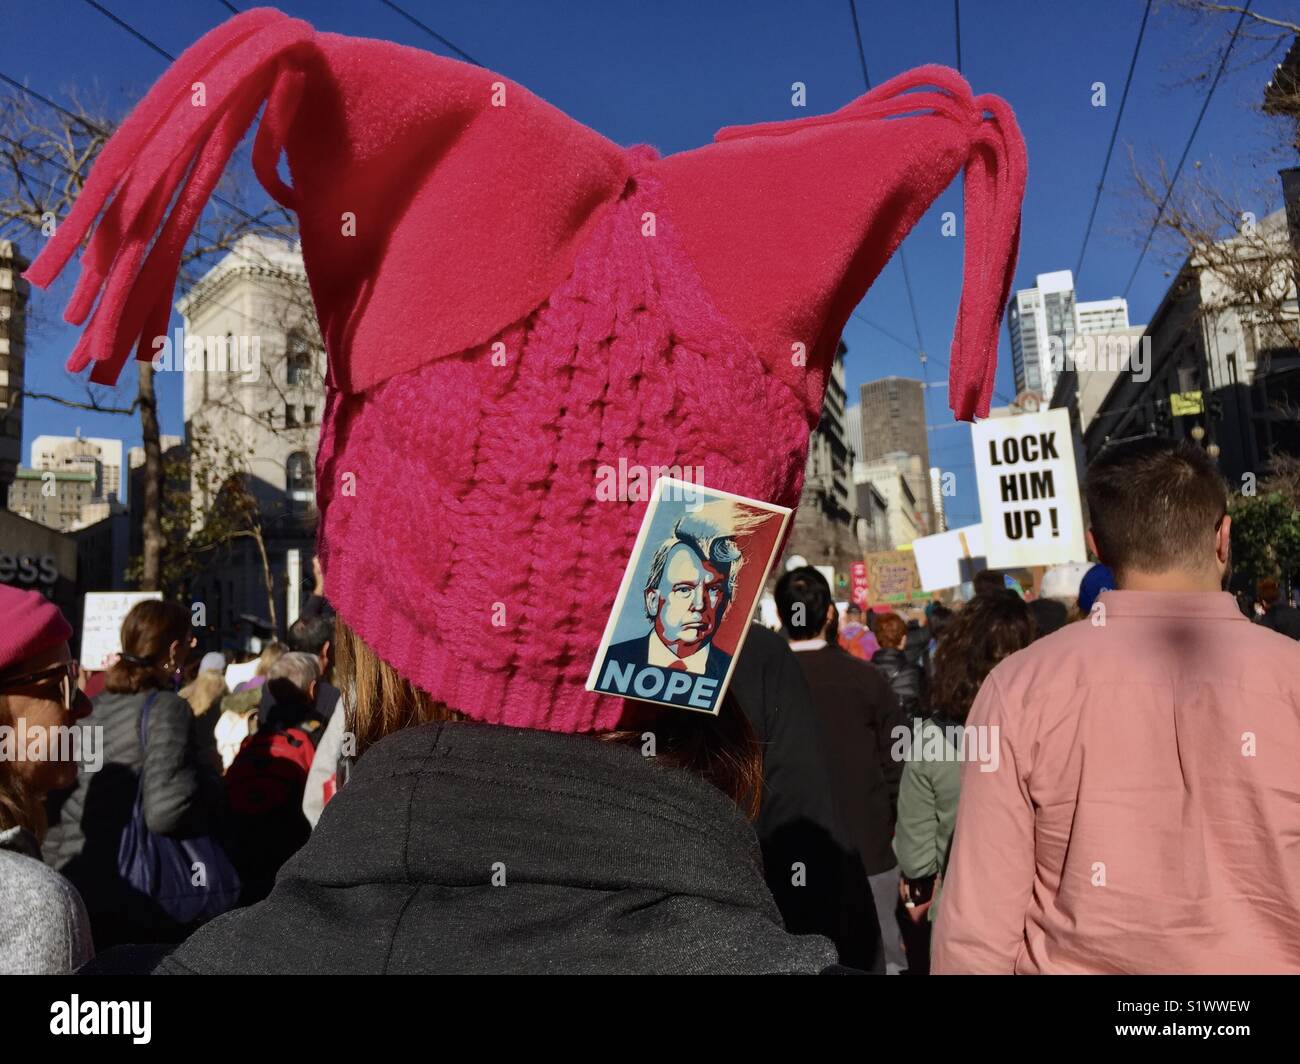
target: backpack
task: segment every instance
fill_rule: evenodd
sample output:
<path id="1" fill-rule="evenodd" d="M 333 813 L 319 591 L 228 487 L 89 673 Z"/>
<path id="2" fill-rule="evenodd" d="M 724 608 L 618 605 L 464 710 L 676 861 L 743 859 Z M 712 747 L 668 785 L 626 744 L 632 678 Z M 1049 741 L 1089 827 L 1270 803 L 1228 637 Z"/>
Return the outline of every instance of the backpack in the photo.
<path id="1" fill-rule="evenodd" d="M 225 777 L 230 810 L 236 815 L 259 816 L 290 810 L 300 810 L 306 782 L 320 735 L 320 722 L 310 721 L 293 727 L 259 730 L 244 740 Z"/>

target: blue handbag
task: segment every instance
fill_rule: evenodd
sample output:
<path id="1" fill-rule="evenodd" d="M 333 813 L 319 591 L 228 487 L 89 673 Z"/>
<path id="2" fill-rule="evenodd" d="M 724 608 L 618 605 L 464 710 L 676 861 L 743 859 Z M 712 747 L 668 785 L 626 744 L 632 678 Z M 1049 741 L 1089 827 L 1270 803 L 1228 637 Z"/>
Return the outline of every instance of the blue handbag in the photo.
<path id="1" fill-rule="evenodd" d="M 188 927 L 197 925 L 237 906 L 242 885 L 233 864 L 219 843 L 209 835 L 178 839 L 155 834 L 147 827 L 143 811 L 143 768 L 151 707 L 158 692 L 150 692 L 140 712 L 141 767 L 131 818 L 124 828 L 119 845 L 117 863 L 119 876 L 125 885 L 128 911 L 136 922 L 161 927 Z"/>

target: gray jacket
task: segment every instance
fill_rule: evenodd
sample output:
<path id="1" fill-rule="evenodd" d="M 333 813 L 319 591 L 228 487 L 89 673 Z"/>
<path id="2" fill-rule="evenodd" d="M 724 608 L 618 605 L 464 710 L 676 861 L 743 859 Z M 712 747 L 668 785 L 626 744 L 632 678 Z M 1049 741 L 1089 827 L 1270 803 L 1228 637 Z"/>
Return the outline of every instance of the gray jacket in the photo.
<path id="1" fill-rule="evenodd" d="M 35 837 L 25 829 L 14 827 L 0 831 L 0 952 L 0 975 L 27 974 L 68 974 L 90 959 L 94 954 L 88 916 L 79 894 L 66 879 L 43 864 Z"/>
<path id="2" fill-rule="evenodd" d="M 73 790 L 50 796 L 50 825 L 43 848 L 45 862 L 63 873 L 81 893 L 89 912 L 100 949 L 140 930 L 118 925 L 122 908 L 117 858 L 122 830 L 130 820 L 137 787 L 143 787 L 142 809 L 147 828 L 156 834 L 180 838 L 209 833 L 216 829 L 223 802 L 223 790 L 212 734 L 198 727 L 190 705 L 171 692 L 158 692 L 151 709 L 147 751 L 141 748 L 138 724 L 147 693 L 121 694 L 105 692 L 95 698 L 93 711 L 82 723 L 83 727 L 101 728 L 102 763 L 97 772 L 83 769 Z"/>
<path id="3" fill-rule="evenodd" d="M 700 778 L 642 757 L 639 750 L 582 736 L 459 722 L 403 728 L 363 753 L 347 785 L 330 801 L 309 841 L 283 866 L 266 901 L 218 917 L 198 930 L 156 969 L 162 973 L 816 973 L 836 963 L 834 947 L 823 937 L 788 935 L 763 878 L 756 836 L 733 802 Z"/>

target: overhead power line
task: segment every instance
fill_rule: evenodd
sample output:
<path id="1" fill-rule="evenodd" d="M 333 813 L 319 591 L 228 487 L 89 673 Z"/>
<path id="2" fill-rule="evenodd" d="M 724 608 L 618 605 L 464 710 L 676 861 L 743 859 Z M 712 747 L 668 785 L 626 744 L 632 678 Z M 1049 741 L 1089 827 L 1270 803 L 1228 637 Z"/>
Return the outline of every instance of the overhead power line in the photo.
<path id="1" fill-rule="evenodd" d="M 1153 219 L 1137 261 L 1123 293 L 1124 297 L 1127 298 L 1158 225 L 1180 175 L 1202 121 L 1216 90 L 1238 36 L 1239 32 L 1253 0 L 1246 0 L 1222 57 L 1214 78 L 1204 100 L 1173 175 L 1169 182 L 1159 208 Z"/>
<path id="2" fill-rule="evenodd" d="M 1139 29 L 1111 136 L 1092 205 L 1074 275 L 1077 285 L 1081 272 L 1083 263 L 1117 137 L 1123 115 L 1138 57 L 1152 5 L 1152 0 L 1147 0 Z"/>
<path id="3" fill-rule="evenodd" d="M 956 66 L 959 73 L 962 72 L 961 28 L 960 4 L 960 0 L 954 0 L 954 17 L 956 48 Z"/>
<path id="4" fill-rule="evenodd" d="M 484 65 L 478 61 L 445 37 L 395 3 L 390 0 L 379 0 L 386 6 L 400 15 L 451 50 L 460 58 L 474 65 L 482 67 Z"/>

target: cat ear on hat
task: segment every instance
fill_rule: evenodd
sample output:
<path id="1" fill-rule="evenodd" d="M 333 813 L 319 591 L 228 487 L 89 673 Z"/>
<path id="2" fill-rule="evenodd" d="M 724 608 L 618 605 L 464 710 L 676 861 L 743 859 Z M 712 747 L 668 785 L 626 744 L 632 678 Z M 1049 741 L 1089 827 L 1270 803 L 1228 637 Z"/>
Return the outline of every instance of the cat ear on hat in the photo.
<path id="1" fill-rule="evenodd" d="M 793 387 L 814 417 L 819 412 L 826 375 L 846 319 L 912 227 L 961 170 L 965 172 L 964 275 L 951 361 L 950 402 L 959 419 L 988 414 L 1000 322 L 1014 273 L 1026 172 L 1025 147 L 1009 107 L 995 96 L 973 97 L 965 81 L 954 71 L 930 65 L 898 76 L 831 114 L 720 130 L 710 146 L 666 158 L 658 166 L 678 234 L 718 307 L 744 331 L 772 372 Z"/>
<path id="2" fill-rule="evenodd" d="M 92 365 L 92 381 L 114 384 L 135 346 L 137 359 L 153 358 L 153 338 L 166 334 L 183 248 L 237 145 L 262 110 L 253 152 L 253 168 L 268 193 L 298 214 L 303 254 L 329 359 L 329 383 L 344 391 L 361 391 L 397 373 L 483 343 L 539 306 L 568 273 L 591 225 L 628 180 L 623 150 L 520 87 L 485 69 L 390 43 L 315 32 L 310 25 L 269 8 L 233 16 L 183 52 L 105 145 L 77 202 L 24 276 L 40 288 L 51 284 L 89 234 L 79 279 L 64 318 L 87 326 L 67 365 L 74 373 Z M 277 172 L 282 153 L 287 157 L 292 186 Z"/>

